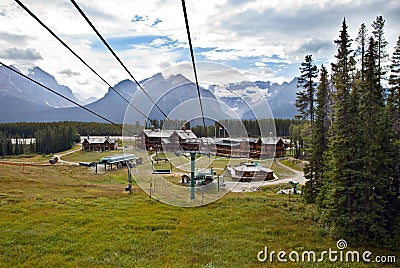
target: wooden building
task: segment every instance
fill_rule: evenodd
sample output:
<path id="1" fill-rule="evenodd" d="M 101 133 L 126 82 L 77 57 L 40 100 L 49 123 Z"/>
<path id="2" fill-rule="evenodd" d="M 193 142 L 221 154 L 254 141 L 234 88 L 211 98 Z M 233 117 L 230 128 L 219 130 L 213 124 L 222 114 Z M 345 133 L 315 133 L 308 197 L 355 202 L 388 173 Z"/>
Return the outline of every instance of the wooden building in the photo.
<path id="1" fill-rule="evenodd" d="M 282 139 L 274 137 L 267 138 L 262 138 L 256 139 L 252 138 L 242 139 L 230 139 L 230 138 L 219 140 L 215 142 L 215 146 L 211 149 L 211 153 L 220 156 L 238 158 L 250 158 L 259 159 L 266 158 L 283 157 L 285 152 L 284 143 Z"/>
<path id="2" fill-rule="evenodd" d="M 277 137 L 270 137 L 266 138 L 260 138 L 257 143 L 255 149 L 260 153 L 259 158 L 267 158 L 280 157 L 284 157 L 285 153 L 285 149 L 283 140 L 281 138 Z"/>
<path id="3" fill-rule="evenodd" d="M 260 181 L 269 180 L 273 179 L 273 170 L 270 169 L 262 166 L 258 165 L 258 163 L 250 162 L 252 163 L 242 163 L 241 165 L 232 167 L 228 167 L 228 171 L 229 171 L 232 177 L 232 179 L 241 182 Z"/>
<path id="4" fill-rule="evenodd" d="M 190 130 L 187 130 L 184 126 L 181 130 L 177 130 L 172 134 L 172 138 L 173 142 L 178 143 L 181 150 L 188 151 L 199 151 L 199 145 L 200 145 L 196 135 Z"/>
<path id="5" fill-rule="evenodd" d="M 265 138 L 249 138 L 235 139 L 231 138 L 217 139 L 210 138 L 204 143 L 202 149 L 206 148 L 209 153 L 219 156 L 237 158 L 249 158 L 258 159 L 279 157 L 283 157 L 285 154 L 285 145 L 283 140 L 278 137 L 269 137 Z M 150 129 L 146 129 L 142 132 L 141 137 L 142 148 L 147 150 L 174 151 L 180 150 L 187 151 L 199 151 L 201 142 L 193 132 L 184 128 L 180 130 L 160 130 L 153 127 Z"/>
<path id="6" fill-rule="evenodd" d="M 161 151 L 165 150 L 166 151 L 187 150 L 199 150 L 199 142 L 197 141 L 197 137 L 191 130 L 187 130 L 184 128 L 181 130 L 162 130 L 156 129 L 153 127 L 150 129 L 145 129 L 141 135 L 142 139 L 142 148 L 149 150 L 155 150 L 156 148 Z"/>
<path id="7" fill-rule="evenodd" d="M 115 150 L 118 148 L 118 144 L 115 140 L 108 137 L 108 136 L 104 138 L 90 138 L 89 136 L 85 138 L 84 139 L 82 143 L 82 150 L 89 151 L 100 151 L 111 150 Z"/>

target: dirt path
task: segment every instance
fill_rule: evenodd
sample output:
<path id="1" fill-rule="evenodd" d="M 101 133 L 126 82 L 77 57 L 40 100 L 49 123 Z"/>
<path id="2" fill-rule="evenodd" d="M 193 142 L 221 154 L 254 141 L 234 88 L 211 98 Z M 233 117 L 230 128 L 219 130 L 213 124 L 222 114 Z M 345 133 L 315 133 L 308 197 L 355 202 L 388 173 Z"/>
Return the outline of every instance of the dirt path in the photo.
<path id="1" fill-rule="evenodd" d="M 304 173 L 303 171 L 299 171 L 291 168 L 282 164 L 279 159 L 276 159 L 276 163 L 282 167 L 285 168 L 290 171 L 294 173 L 295 173 L 294 177 L 289 180 L 294 180 L 298 181 L 301 185 L 304 185 L 306 181 L 305 182 Z"/>
<path id="2" fill-rule="evenodd" d="M 69 151 L 64 152 L 57 154 L 53 155 L 56 157 L 58 157 L 58 163 L 62 164 L 71 165 L 79 165 L 79 163 L 75 162 L 65 161 L 60 158 L 66 155 L 71 154 L 80 150 L 82 150 L 82 146 L 80 143 L 80 146 L 76 149 Z"/>

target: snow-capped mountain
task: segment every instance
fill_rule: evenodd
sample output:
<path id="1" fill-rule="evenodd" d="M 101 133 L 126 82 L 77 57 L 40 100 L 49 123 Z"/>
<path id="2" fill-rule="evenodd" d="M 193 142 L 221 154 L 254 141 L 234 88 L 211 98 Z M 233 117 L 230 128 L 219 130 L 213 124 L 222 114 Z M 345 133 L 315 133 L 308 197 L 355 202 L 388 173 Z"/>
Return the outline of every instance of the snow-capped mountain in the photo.
<path id="1" fill-rule="evenodd" d="M 224 86 L 219 86 L 213 85 L 208 88 L 215 96 L 219 100 L 225 103 L 243 119 L 254 119 L 255 115 L 264 115 L 268 113 L 268 109 L 270 108 L 274 117 L 277 118 L 293 118 L 297 113 L 295 103 L 297 88 L 297 77 L 290 82 L 285 82 L 282 84 L 272 83 L 268 81 L 261 81 L 251 82 L 247 81 L 229 84 Z"/>
<path id="2" fill-rule="evenodd" d="M 251 119 L 260 114 L 264 115 L 268 109 L 268 103 L 275 118 L 291 118 L 297 113 L 295 105 L 297 78 L 289 83 L 277 84 L 266 81 L 232 83 L 224 86 L 210 85 L 206 88 L 200 87 L 200 91 L 205 117 L 219 120 L 233 118 Z M 0 71 L 0 122 L 21 121 L 104 121 L 94 115 L 78 107 L 73 106 L 67 101 L 1 66 Z M 129 101 L 132 99 L 131 106 L 110 88 L 103 98 L 93 101 L 83 102 L 82 98 L 75 96 L 69 88 L 58 83 L 55 78 L 38 67 L 29 70 L 28 76 L 67 97 L 83 104 L 88 108 L 116 123 L 122 123 L 126 114 L 127 118 L 131 121 L 144 122 L 145 117 L 131 107 L 132 105 L 138 108 L 151 119 L 164 119 L 163 115 L 136 84 L 130 80 L 124 80 L 116 84 L 113 88 Z M 192 119 L 200 116 L 200 111 L 196 86 L 193 82 L 182 75 L 178 74 L 167 76 L 159 73 L 139 82 L 153 101 L 172 119 Z"/>

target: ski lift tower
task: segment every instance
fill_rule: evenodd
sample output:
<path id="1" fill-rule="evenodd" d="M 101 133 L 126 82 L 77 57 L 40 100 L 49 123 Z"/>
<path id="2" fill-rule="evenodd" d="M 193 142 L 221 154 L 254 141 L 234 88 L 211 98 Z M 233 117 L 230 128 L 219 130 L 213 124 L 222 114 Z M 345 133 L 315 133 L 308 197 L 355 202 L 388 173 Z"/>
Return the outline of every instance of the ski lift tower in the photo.
<path id="1" fill-rule="evenodd" d="M 194 190 L 195 184 L 195 157 L 197 152 L 195 151 L 190 151 L 191 167 L 190 184 L 190 199 L 193 200 L 195 199 L 195 194 Z"/>

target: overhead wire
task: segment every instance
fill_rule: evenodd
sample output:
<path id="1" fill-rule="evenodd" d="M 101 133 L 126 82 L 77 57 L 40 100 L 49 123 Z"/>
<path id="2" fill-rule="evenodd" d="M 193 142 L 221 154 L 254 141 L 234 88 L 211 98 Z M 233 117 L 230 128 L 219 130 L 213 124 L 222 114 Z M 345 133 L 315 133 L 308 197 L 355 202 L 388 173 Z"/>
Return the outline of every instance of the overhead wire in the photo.
<path id="1" fill-rule="evenodd" d="M 20 1 L 18 0 L 13 0 L 22 8 L 32 17 L 44 28 L 55 38 L 66 48 L 76 57 L 87 67 L 98 77 L 106 84 L 126 102 L 138 112 L 148 120 L 151 121 L 145 113 L 144 113 L 136 107 L 130 102 L 119 92 L 112 86 L 97 72 L 84 60 L 59 37 L 46 25 L 28 8 Z"/>
<path id="2" fill-rule="evenodd" d="M 186 30 L 188 38 L 190 52 L 194 75 L 195 77 L 196 88 L 197 90 L 201 113 L 203 124 L 206 140 L 207 138 L 207 129 L 206 127 L 204 114 L 203 107 L 201 99 L 201 95 L 199 85 L 196 67 L 195 61 L 193 48 L 192 44 L 190 31 L 187 13 L 186 9 L 185 0 L 182 0 L 182 6 L 184 15 Z"/>
<path id="3" fill-rule="evenodd" d="M 86 15 L 76 2 L 77 1 L 71 0 L 70 1 L 90 26 L 100 39 L 103 43 L 108 49 L 128 74 L 135 82 L 148 98 L 163 115 L 168 121 L 169 119 L 167 115 L 157 104 L 151 97 L 138 81 L 135 78 L 129 70 L 122 61 L 117 55 L 108 43 L 99 32 Z"/>
<path id="4" fill-rule="evenodd" d="M 7 65 L 0 61 L 0 64 L 9 70 L 25 78 L 38 85 L 55 94 L 64 99 L 89 112 L 106 121 L 122 129 L 121 125 L 114 122 L 101 115 L 82 105 L 67 97 L 63 95 L 35 80 L 31 78 L 11 67 Z"/>

